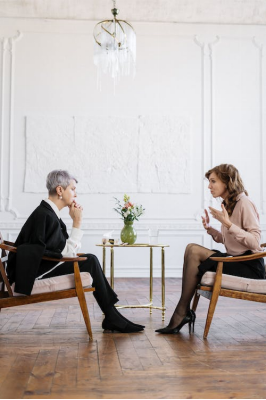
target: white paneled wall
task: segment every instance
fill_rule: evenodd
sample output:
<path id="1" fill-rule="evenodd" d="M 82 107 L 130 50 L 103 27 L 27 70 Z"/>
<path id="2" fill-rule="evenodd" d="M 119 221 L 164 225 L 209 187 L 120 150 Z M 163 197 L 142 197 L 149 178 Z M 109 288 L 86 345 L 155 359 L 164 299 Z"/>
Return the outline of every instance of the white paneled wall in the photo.
<path id="1" fill-rule="evenodd" d="M 201 218 L 204 208 L 212 204 L 219 208 L 220 202 L 211 200 L 203 173 L 216 164 L 232 163 L 238 167 L 248 190 L 260 210 L 264 241 L 266 241 L 266 183 L 265 164 L 266 156 L 265 129 L 266 103 L 265 26 L 152 23 L 134 23 L 137 34 L 137 73 L 135 79 L 125 78 L 118 83 L 115 96 L 110 77 L 102 77 L 102 91 L 97 90 L 97 73 L 93 64 L 92 32 L 95 22 L 67 20 L 13 19 L 2 18 L 0 26 L 0 191 L 0 226 L 5 238 L 14 240 L 26 218 L 45 196 L 45 177 L 52 168 L 67 168 L 80 178 L 79 202 L 84 206 L 84 227 L 83 251 L 95 253 L 101 258 L 101 249 L 94 245 L 100 242 L 103 233 L 114 229 L 117 238 L 122 227 L 122 222 L 114 211 L 114 196 L 122 199 L 124 192 L 130 193 L 132 201 L 142 204 L 147 211 L 137 224 L 138 242 L 148 242 L 148 228 L 156 227 L 159 231 L 159 242 L 171 245 L 166 251 L 166 276 L 181 276 L 184 249 L 188 243 L 193 242 L 209 247 L 222 248 L 212 243 L 201 226 Z M 147 250 L 118 249 L 115 253 L 116 276 L 148 276 L 149 263 Z M 160 276 L 160 250 L 154 254 L 155 276 Z M 63 216 L 70 228 L 71 222 L 64 210 Z"/>

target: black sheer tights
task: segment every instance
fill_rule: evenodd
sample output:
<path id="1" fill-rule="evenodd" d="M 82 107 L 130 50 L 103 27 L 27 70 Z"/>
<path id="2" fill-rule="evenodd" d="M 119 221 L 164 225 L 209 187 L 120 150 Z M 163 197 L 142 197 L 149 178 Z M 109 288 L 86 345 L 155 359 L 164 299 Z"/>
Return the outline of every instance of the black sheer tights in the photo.
<path id="1" fill-rule="evenodd" d="M 183 272 L 182 283 L 182 287 L 181 296 L 174 312 L 169 323 L 168 327 L 173 328 L 177 327 L 190 309 L 190 303 L 193 297 L 195 290 L 200 278 L 197 276 L 198 272 L 198 267 L 200 263 L 204 261 L 215 252 L 196 244 L 189 244 L 186 248 L 184 256 Z"/>

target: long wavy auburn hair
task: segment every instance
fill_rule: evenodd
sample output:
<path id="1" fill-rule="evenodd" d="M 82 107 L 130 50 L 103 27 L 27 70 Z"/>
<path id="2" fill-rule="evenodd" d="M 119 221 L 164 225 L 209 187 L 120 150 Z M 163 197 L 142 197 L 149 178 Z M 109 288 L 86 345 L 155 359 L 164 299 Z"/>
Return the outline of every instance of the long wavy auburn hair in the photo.
<path id="1" fill-rule="evenodd" d="M 215 167 L 206 172 L 205 176 L 208 180 L 212 173 L 215 173 L 220 180 L 225 184 L 229 193 L 228 197 L 224 200 L 222 204 L 224 204 L 229 216 L 231 216 L 233 212 L 234 208 L 236 204 L 236 199 L 239 194 L 243 192 L 248 196 L 248 192 L 245 190 L 244 185 L 237 168 L 230 164 L 222 164 Z"/>

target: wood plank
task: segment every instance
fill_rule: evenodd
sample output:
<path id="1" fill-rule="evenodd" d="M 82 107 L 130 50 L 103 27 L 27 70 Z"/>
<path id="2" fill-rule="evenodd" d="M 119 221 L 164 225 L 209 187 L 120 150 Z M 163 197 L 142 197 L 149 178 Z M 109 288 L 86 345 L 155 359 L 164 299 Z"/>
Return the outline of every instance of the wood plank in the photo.
<path id="1" fill-rule="evenodd" d="M 1 385 L 1 391 L 0 398 L 22 398 L 24 394 L 29 380 L 30 374 L 36 360 L 38 353 L 27 355 L 20 355 L 16 357 L 11 367 L 5 377 Z"/>
<path id="2" fill-rule="evenodd" d="M 0 377 L 0 386 L 5 380 L 7 375 L 12 367 L 13 364 L 17 357 L 17 355 L 13 353 L 14 354 L 0 354 L 0 372 L 1 370 Z"/>
<path id="3" fill-rule="evenodd" d="M 40 350 L 34 366 L 31 373 L 27 386 L 25 393 L 26 395 L 30 395 L 35 396 L 49 394 L 51 389 L 52 384 L 55 373 L 55 367 L 57 359 L 58 354 L 58 350 Z"/>
<path id="4" fill-rule="evenodd" d="M 35 327 L 38 328 L 45 327 L 49 327 L 50 325 L 56 310 L 53 308 L 54 309 L 46 308 L 48 309 L 43 309 L 41 310 L 41 314 L 37 320 L 35 324 Z"/>
<path id="5" fill-rule="evenodd" d="M 140 360 L 140 358 L 135 348 L 130 335 L 121 335 L 117 334 L 114 338 L 116 349 L 119 359 L 120 364 L 123 371 L 128 369 L 133 370 L 143 370 L 143 366 Z M 141 334 L 137 334 L 139 338 Z"/>
<path id="6" fill-rule="evenodd" d="M 161 312 L 154 310 L 151 317 L 148 309 L 126 309 L 121 311 L 127 318 L 143 323 L 147 326 L 144 332 L 133 334 L 103 333 L 101 328 L 102 312 L 91 295 L 87 295 L 94 338 L 94 342 L 89 342 L 87 333 L 76 299 L 67 299 L 54 302 L 35 304 L 0 311 L 0 365 L 1 398 L 29 398 L 34 399 L 63 398 L 145 398 L 265 398 L 266 388 L 265 378 L 266 370 L 266 305 L 225 298 L 219 299 L 207 341 L 202 338 L 209 302 L 205 299 L 200 299 L 197 310 L 195 333 L 190 335 L 185 325 L 178 335 L 160 335 L 153 331 L 158 328 L 167 324 L 175 307 L 180 290 L 180 279 L 166 279 L 166 303 L 168 307 L 164 325 L 161 320 Z M 116 289 L 120 298 L 127 302 L 145 300 L 149 291 L 149 279 L 116 279 Z M 160 281 L 155 278 L 154 285 L 155 302 L 160 303 Z"/>
<path id="7" fill-rule="evenodd" d="M 115 337 L 112 335 L 104 334 L 102 340 L 97 340 L 98 346 L 98 353 L 99 361 L 100 375 L 101 379 L 112 376 L 122 376 L 123 374 L 122 367 L 123 369 L 123 364 L 121 361 L 121 357 L 117 350 Z"/>
<path id="8" fill-rule="evenodd" d="M 62 346 L 59 351 L 55 369 L 55 373 L 53 383 L 53 394 L 57 393 L 56 397 L 60 396 L 60 394 L 64 395 L 63 394 L 70 389 L 76 388 L 77 380 L 78 358 L 78 344 Z"/>

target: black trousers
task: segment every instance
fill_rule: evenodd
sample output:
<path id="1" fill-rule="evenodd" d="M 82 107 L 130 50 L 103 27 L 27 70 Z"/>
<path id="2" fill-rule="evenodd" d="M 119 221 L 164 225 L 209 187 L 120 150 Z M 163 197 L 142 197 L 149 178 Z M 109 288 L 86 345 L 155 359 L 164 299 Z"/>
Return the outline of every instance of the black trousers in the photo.
<path id="1" fill-rule="evenodd" d="M 95 289 L 93 294 L 98 304 L 103 312 L 105 313 L 106 310 L 114 305 L 119 300 L 116 294 L 110 286 L 103 272 L 100 264 L 97 257 L 92 254 L 85 254 L 81 256 L 87 257 L 87 260 L 79 262 L 80 272 L 89 272 L 93 280 L 92 285 Z M 64 262 L 58 266 L 50 272 L 44 275 L 42 279 L 74 273 L 74 262 Z"/>

